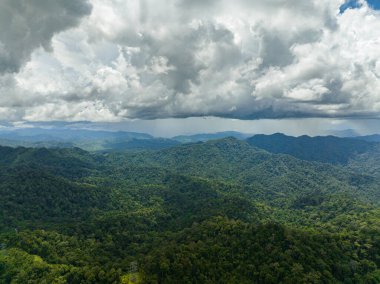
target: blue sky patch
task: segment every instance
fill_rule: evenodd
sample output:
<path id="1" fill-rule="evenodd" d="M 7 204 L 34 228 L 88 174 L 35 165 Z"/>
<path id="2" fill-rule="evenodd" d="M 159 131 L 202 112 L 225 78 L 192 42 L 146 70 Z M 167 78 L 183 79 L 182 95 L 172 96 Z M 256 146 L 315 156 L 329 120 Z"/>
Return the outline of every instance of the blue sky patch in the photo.
<path id="1" fill-rule="evenodd" d="M 343 12 L 347 10 L 348 9 L 353 9 L 360 8 L 361 6 L 361 4 L 356 0 L 347 0 L 340 8 L 340 13 L 345 13 Z"/>
<path id="2" fill-rule="evenodd" d="M 367 0 L 367 2 L 369 5 L 371 7 L 376 10 L 380 10 L 380 0 Z"/>
<path id="3" fill-rule="evenodd" d="M 344 13 L 345 10 L 349 9 L 353 9 L 360 8 L 362 5 L 356 0 L 347 0 L 340 8 L 340 13 Z M 380 10 L 380 0 L 367 0 L 368 5 L 372 8 L 376 10 Z"/>

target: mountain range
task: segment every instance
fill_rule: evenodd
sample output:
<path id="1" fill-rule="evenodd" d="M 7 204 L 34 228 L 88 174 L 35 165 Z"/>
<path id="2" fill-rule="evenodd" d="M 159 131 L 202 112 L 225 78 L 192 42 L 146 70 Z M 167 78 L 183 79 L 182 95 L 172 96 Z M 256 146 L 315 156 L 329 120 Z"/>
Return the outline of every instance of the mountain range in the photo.
<path id="1" fill-rule="evenodd" d="M 379 143 L 362 138 L 312 137 L 290 137 L 282 134 L 229 137 L 218 139 L 170 144 L 175 139 L 160 139 L 138 134 L 117 133 L 118 147 L 88 151 L 72 145 L 68 147 L 0 147 L 0 194 L 2 198 L 0 205 L 0 283 L 377 283 L 380 279 L 380 192 Z M 89 143 L 101 134 L 83 132 Z M 137 144 L 133 149 L 124 146 L 129 140 Z M 67 135 L 69 143 L 80 139 Z M 164 143 L 165 147 L 151 146 L 156 143 Z M 108 132 L 105 139 L 115 139 Z"/>

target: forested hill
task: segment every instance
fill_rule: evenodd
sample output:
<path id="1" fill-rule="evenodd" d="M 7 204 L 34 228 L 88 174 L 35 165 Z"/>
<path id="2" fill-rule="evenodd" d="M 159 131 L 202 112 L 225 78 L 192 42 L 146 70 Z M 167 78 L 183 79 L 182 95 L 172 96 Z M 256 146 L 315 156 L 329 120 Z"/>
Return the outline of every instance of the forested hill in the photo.
<path id="1" fill-rule="evenodd" d="M 155 151 L 90 153 L 77 148 L 64 149 L 0 148 L 0 194 L 2 198 L 0 205 L 0 283 L 380 283 L 380 184 L 375 174 L 359 172 L 351 162 L 345 166 L 302 160 L 287 154 L 272 153 L 234 138 L 224 139 L 181 145 Z M 368 152 L 363 152 L 356 163 L 363 163 Z M 373 163 L 367 166 L 373 170 Z"/>
<path id="2" fill-rule="evenodd" d="M 355 139 L 367 141 L 372 142 L 380 142 L 380 135 L 378 134 L 372 134 L 374 135 L 360 136 L 354 137 Z"/>
<path id="3" fill-rule="evenodd" d="M 297 137 L 288 136 L 279 133 L 271 135 L 256 135 L 246 140 L 251 145 L 261 148 L 273 153 L 279 153 L 288 154 L 303 160 L 315 161 L 336 164 L 346 164 L 357 155 L 371 151 L 376 147 L 376 143 L 359 139 L 345 138 L 340 138 L 332 136 L 316 137 L 303 136 Z"/>

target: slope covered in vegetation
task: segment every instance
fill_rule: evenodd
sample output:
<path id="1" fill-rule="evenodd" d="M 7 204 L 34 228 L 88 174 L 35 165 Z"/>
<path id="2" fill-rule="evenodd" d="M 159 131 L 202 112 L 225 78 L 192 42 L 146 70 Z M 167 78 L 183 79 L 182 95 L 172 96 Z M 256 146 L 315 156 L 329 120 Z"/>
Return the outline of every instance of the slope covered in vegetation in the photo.
<path id="1" fill-rule="evenodd" d="M 351 167 L 301 160 L 289 155 L 270 153 L 233 138 L 178 146 L 156 151 L 93 154 L 79 149 L 54 149 L 0 148 L 1 204 L 0 283 L 148 283 L 378 283 L 380 279 L 380 184 L 374 174 L 357 172 Z"/>

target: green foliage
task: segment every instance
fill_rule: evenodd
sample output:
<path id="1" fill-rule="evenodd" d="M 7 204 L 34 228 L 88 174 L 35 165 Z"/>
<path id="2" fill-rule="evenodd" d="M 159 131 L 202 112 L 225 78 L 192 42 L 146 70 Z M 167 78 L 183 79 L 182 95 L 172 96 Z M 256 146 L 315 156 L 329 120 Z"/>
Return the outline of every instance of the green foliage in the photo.
<path id="1" fill-rule="evenodd" d="M 360 279 L 359 275 L 365 275 L 366 279 L 375 280 L 374 276 L 367 274 L 375 272 L 376 264 L 371 261 L 366 261 L 362 251 L 366 249 L 361 246 L 352 246 L 355 241 L 337 236 L 304 232 L 290 229 L 278 224 L 249 225 L 245 223 L 219 218 L 198 224 L 177 234 L 163 246 L 155 249 L 153 253 L 145 259 L 144 272 L 146 283 L 275 283 L 349 283 Z"/>
<path id="2" fill-rule="evenodd" d="M 248 139 L 247 140 L 249 144 L 266 150 L 272 153 L 279 153 L 288 154 L 303 160 L 315 161 L 336 164 L 346 164 L 357 154 L 365 153 L 371 150 L 376 144 L 358 139 L 340 138 L 332 136 L 322 137 L 311 137 L 307 136 L 293 137 L 278 133 L 273 135 L 256 135 Z"/>
<path id="3" fill-rule="evenodd" d="M 0 147 L 0 198 L 0 283 L 380 283 L 380 184 L 375 174 L 370 171 L 366 173 L 354 169 L 353 162 L 346 167 L 301 160 L 288 155 L 273 154 L 251 146 L 246 142 L 228 138 L 225 139 L 186 145 L 155 151 L 92 154 L 79 149 L 37 149 Z M 367 167 L 376 170 L 369 163 Z"/>

